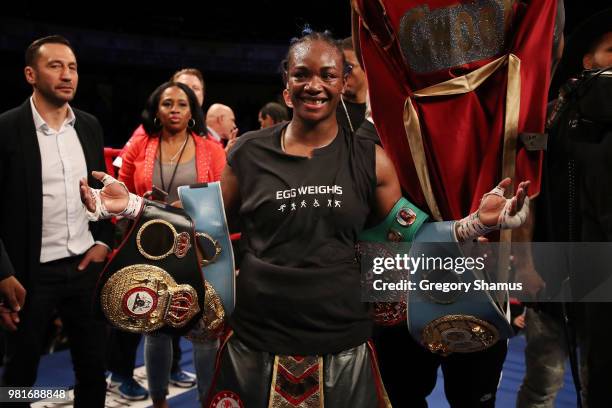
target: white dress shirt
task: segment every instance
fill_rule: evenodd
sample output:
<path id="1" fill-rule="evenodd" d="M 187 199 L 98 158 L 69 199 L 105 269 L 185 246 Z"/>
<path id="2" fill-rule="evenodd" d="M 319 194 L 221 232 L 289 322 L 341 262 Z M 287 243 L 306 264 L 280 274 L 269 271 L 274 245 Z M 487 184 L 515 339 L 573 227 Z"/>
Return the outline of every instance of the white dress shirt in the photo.
<path id="1" fill-rule="evenodd" d="M 223 140 L 221 136 L 213 129 L 209 127 L 207 127 L 207 130 L 209 134 L 212 138 L 218 142 L 223 143 Z"/>
<path id="2" fill-rule="evenodd" d="M 87 167 L 83 150 L 74 127 L 75 117 L 73 110 L 69 107 L 67 116 L 59 131 L 55 131 L 45 122 L 36 109 L 32 97 L 30 101 L 41 155 L 42 173 L 43 206 L 42 219 L 42 240 L 40 260 L 41 263 L 82 254 L 88 250 L 94 243 L 85 210 L 80 198 L 79 185 L 79 180 L 87 175 Z"/>

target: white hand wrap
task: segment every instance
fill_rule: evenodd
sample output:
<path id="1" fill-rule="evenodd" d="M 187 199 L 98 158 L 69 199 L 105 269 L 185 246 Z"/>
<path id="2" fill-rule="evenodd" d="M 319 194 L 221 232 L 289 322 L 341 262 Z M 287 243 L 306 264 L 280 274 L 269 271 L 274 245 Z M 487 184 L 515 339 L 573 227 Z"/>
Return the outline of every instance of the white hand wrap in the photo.
<path id="1" fill-rule="evenodd" d="M 458 221 L 457 220 L 456 233 L 458 241 L 467 241 L 487 234 L 495 230 L 516 228 L 522 225 L 526 220 L 529 214 L 529 197 L 525 197 L 522 207 L 512 216 L 508 215 L 513 204 L 516 200 L 516 196 L 515 198 L 507 199 L 496 224 L 491 226 L 484 225 L 480 219 L 479 214 L 479 210 Z M 497 185 L 492 191 L 484 195 L 482 199 L 491 194 L 497 195 L 504 198 L 504 189 Z"/>
<path id="2" fill-rule="evenodd" d="M 119 213 L 112 213 L 108 211 L 101 198 L 101 193 L 103 189 L 97 189 L 89 188 L 90 194 L 94 201 L 95 205 L 95 212 L 90 212 L 86 207 L 86 212 L 87 216 L 90 221 L 97 221 L 101 219 L 107 219 L 116 216 L 122 216 L 131 219 L 135 219 L 139 213 L 143 203 L 143 198 L 137 195 L 130 193 L 124 183 L 117 180 L 109 175 L 107 173 L 101 181 L 105 187 L 110 184 L 117 183 L 121 185 L 128 193 L 128 203 L 125 209 Z"/>
<path id="3" fill-rule="evenodd" d="M 130 219 L 136 219 L 138 216 L 143 205 L 144 199 L 136 194 L 129 193 L 129 198 L 127 207 L 120 213 L 116 216 L 121 216 Z"/>

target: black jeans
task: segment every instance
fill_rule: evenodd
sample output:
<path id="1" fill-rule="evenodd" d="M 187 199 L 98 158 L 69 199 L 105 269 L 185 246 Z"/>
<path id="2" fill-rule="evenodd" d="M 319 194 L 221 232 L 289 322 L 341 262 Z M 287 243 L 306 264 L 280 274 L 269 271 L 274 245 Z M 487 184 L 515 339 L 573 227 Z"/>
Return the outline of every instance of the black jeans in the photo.
<path id="1" fill-rule="evenodd" d="M 612 352 L 610 349 L 610 340 L 612 337 L 612 329 L 610 323 L 610 318 L 612 315 L 612 303 L 608 302 L 604 303 L 585 303 L 585 315 L 584 320 L 586 321 L 585 348 L 587 359 L 587 371 L 585 384 L 586 390 L 587 406 L 591 408 L 610 407 L 612 403 L 612 394 L 609 387 L 612 383 L 612 373 L 610 369 L 612 366 Z"/>
<path id="2" fill-rule="evenodd" d="M 180 345 L 180 340 L 181 336 L 177 335 L 172 335 L 172 342 L 173 356 L 172 360 L 171 373 L 173 374 L 181 371 L 180 363 L 182 356 L 182 351 Z"/>
<path id="3" fill-rule="evenodd" d="M 105 374 L 105 346 L 107 334 L 106 326 L 102 321 L 94 319 L 92 311 L 93 291 L 103 264 L 99 263 L 92 263 L 83 271 L 78 271 L 77 266 L 82 256 L 77 256 L 41 264 L 39 280 L 27 288 L 26 300 L 23 310 L 19 313 L 20 321 L 16 332 L 7 332 L 6 341 L 5 368 L 2 379 L 2 386 L 11 386 L 30 387 L 35 383 L 45 331 L 54 311 L 57 310 L 68 335 L 72 360 L 76 378 L 74 406 L 91 408 L 104 407 L 106 389 Z M 29 406 L 28 403 L 14 406 Z"/>
<path id="4" fill-rule="evenodd" d="M 110 332 L 108 352 L 108 370 L 114 374 L 120 375 L 126 378 L 132 378 L 135 366 L 137 349 L 142 337 L 141 333 L 132 333 L 119 330 L 111 327 Z"/>
<path id="5" fill-rule="evenodd" d="M 496 392 L 507 350 L 507 341 L 501 341 L 485 351 L 465 354 L 458 353 L 445 357 L 434 354 L 422 347 L 410 336 L 406 324 L 405 323 L 392 327 L 376 327 L 374 338 L 383 382 L 393 407 L 402 408 L 406 407 L 415 408 L 427 407 L 426 397 L 432 392 L 436 383 L 438 366 L 443 367 L 445 395 L 452 408 L 463 408 L 494 407 Z"/>

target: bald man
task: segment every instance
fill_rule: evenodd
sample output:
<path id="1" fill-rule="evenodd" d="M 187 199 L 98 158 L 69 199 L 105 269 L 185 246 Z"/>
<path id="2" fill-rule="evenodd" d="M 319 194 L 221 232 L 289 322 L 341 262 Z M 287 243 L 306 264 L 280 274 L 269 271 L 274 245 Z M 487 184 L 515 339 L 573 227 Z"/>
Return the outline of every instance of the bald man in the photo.
<path id="1" fill-rule="evenodd" d="M 216 102 L 215 104 L 211 105 L 206 114 L 206 126 L 207 126 L 210 138 L 224 144 L 226 152 L 228 152 L 235 142 L 238 133 L 238 129 L 236 125 L 234 112 L 230 107 Z"/>

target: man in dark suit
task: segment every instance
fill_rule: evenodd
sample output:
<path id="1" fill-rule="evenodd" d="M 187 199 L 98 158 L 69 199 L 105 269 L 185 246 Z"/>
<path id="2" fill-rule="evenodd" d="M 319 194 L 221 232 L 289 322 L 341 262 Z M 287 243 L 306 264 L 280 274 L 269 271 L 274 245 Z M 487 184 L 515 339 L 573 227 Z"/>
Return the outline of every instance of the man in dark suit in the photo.
<path id="1" fill-rule="evenodd" d="M 55 310 L 59 313 L 69 338 L 76 379 L 75 407 L 103 407 L 105 398 L 104 353 L 106 329 L 103 323 L 94 319 L 91 310 L 93 290 L 112 241 L 112 225 L 108 223 L 89 223 L 79 196 L 78 182 L 95 170 L 104 170 L 102 130 L 96 118 L 69 106 L 78 85 L 77 61 L 70 45 L 62 36 L 50 36 L 34 41 L 26 51 L 25 78 L 33 88 L 33 95 L 20 106 L 0 115 L 0 190 L 5 198 L 0 204 L 0 242 L 5 249 L 0 267 L 0 325 L 7 329 L 5 365 L 1 385 L 8 387 L 30 387 L 35 381 L 45 329 Z"/>

